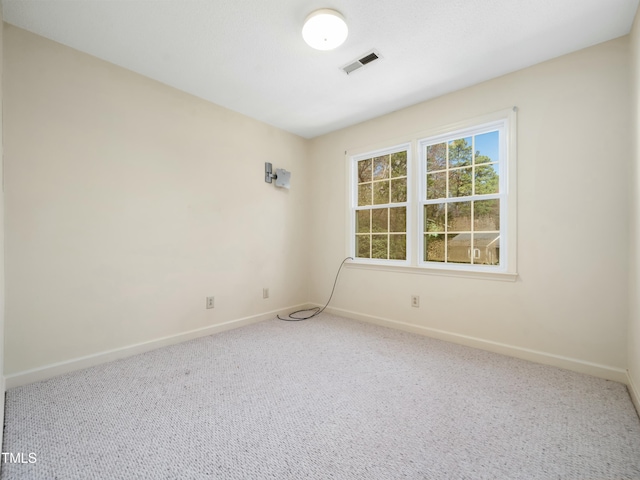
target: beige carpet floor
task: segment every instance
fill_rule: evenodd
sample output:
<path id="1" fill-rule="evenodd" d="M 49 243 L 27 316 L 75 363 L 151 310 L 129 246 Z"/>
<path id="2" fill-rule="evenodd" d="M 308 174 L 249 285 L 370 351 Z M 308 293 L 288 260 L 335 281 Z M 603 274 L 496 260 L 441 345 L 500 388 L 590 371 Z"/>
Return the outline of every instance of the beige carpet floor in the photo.
<path id="1" fill-rule="evenodd" d="M 301 323 L 270 320 L 7 391 L 3 452 L 36 453 L 37 463 L 4 464 L 1 479 L 492 479 L 640 479 L 640 422 L 624 385 L 554 368 L 324 314 Z"/>

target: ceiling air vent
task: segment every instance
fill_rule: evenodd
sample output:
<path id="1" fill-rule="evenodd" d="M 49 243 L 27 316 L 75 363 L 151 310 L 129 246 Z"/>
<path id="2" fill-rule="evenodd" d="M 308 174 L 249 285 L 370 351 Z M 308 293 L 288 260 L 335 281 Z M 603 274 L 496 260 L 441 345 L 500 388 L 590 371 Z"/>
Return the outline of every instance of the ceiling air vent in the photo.
<path id="1" fill-rule="evenodd" d="M 374 50 L 366 54 L 357 60 L 356 60 L 341 68 L 346 74 L 350 74 L 355 71 L 372 62 L 380 58 L 380 54 Z"/>

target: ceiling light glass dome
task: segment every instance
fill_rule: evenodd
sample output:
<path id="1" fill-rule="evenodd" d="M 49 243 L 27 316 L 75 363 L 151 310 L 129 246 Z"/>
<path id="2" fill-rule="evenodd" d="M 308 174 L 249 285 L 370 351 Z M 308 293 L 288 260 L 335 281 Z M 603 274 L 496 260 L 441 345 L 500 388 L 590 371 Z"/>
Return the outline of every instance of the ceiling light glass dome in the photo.
<path id="1" fill-rule="evenodd" d="M 315 49 L 322 50 L 331 50 L 341 45 L 346 39 L 348 35 L 348 28 L 344 19 L 340 13 L 334 10 L 328 9 L 320 9 L 310 14 L 305 21 L 302 31 L 302 35 L 306 43 Z"/>

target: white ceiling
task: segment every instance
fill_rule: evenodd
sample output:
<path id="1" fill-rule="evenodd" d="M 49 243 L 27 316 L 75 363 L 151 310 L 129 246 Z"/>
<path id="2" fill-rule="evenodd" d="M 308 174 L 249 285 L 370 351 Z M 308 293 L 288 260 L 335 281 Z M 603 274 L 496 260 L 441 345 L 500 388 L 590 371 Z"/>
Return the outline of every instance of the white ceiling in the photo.
<path id="1" fill-rule="evenodd" d="M 353 124 L 583 48 L 628 34 L 640 0 L 240 0 L 2 0 L 4 21 L 154 79 L 217 104 L 307 138 L 316 136 Z M 301 38 L 301 28 L 306 15 L 319 8 L 333 8 L 341 12 L 349 25 L 348 41 L 336 50 L 323 52 L 310 49 Z M 375 48 L 383 58 L 348 76 L 340 68 Z"/>

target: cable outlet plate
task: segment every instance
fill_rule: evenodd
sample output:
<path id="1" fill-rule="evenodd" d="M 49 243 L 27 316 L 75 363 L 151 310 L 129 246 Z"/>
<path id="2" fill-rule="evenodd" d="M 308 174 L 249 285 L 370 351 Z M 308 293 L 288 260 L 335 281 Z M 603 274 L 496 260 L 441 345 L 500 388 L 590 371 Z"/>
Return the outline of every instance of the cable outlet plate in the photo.
<path id="1" fill-rule="evenodd" d="M 206 297 L 206 307 L 207 309 L 211 309 L 214 308 L 214 297 L 212 296 L 208 297 Z"/>

